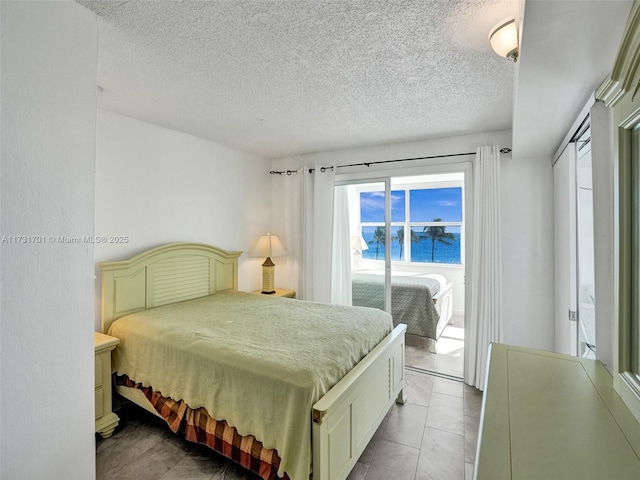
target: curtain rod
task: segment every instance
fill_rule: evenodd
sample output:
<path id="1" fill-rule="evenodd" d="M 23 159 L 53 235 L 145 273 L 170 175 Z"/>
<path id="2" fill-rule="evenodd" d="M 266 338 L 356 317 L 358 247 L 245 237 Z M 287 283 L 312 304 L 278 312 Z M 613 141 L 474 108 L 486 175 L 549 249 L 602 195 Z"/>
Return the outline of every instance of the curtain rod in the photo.
<path id="1" fill-rule="evenodd" d="M 467 153 L 462 153 L 439 155 L 409 158 L 366 162 L 342 165 L 336 165 L 335 168 L 340 168 L 363 166 L 370 167 L 370 165 L 391 163 L 409 161 L 444 158 L 462 156 L 476 155 L 476 152 L 471 152 Z M 297 170 L 287 170 L 285 171 L 269 171 L 272 175 L 276 174 L 280 175 L 285 174 L 290 175 L 299 171 Z M 505 147 L 499 149 L 501 154 L 506 154 L 511 152 L 511 148 Z M 321 172 L 334 168 L 332 165 L 328 167 L 320 167 Z M 312 173 L 316 169 L 312 168 L 309 168 L 309 173 Z"/>

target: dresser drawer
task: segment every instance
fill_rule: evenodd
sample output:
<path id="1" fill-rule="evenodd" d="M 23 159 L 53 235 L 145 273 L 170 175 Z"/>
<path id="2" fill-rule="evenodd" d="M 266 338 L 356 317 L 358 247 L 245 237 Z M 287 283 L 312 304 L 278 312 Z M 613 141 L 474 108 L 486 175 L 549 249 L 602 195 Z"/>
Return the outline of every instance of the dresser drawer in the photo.
<path id="1" fill-rule="evenodd" d="M 94 336 L 95 358 L 95 377 L 94 381 L 95 395 L 95 431 L 99 433 L 105 438 L 111 436 L 115 428 L 119 422 L 119 418 L 112 410 L 111 351 L 120 343 L 118 339 L 95 331 Z"/>
<path id="2" fill-rule="evenodd" d="M 103 364 L 104 364 L 102 356 L 96 356 L 95 359 L 95 381 L 94 385 L 95 387 L 99 387 L 103 385 L 103 368 L 104 368 Z"/>
<path id="3" fill-rule="evenodd" d="M 100 419 L 104 414 L 104 391 L 102 387 L 95 388 L 95 418 Z"/>

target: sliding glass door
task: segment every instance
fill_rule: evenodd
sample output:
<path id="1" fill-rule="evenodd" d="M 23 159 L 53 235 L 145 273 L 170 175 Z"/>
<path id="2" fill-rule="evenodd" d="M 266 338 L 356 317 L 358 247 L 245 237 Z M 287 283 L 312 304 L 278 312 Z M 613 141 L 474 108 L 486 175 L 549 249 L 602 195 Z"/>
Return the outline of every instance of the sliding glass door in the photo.
<path id="1" fill-rule="evenodd" d="M 393 227 L 390 220 L 397 214 L 393 207 L 389 179 L 379 179 L 356 183 L 352 182 L 336 185 L 336 192 L 346 189 L 346 198 L 347 210 L 340 206 L 345 202 L 336 202 L 335 218 L 334 223 L 340 222 L 345 225 L 344 216 L 348 217 L 348 227 L 341 230 L 349 235 L 350 270 L 352 294 L 352 304 L 358 306 L 368 306 L 391 312 L 391 290 L 390 286 L 391 262 L 393 255 L 398 255 L 397 239 L 398 235 L 397 227 Z M 334 258 L 334 271 L 336 267 L 335 258 L 345 256 L 336 251 Z"/>

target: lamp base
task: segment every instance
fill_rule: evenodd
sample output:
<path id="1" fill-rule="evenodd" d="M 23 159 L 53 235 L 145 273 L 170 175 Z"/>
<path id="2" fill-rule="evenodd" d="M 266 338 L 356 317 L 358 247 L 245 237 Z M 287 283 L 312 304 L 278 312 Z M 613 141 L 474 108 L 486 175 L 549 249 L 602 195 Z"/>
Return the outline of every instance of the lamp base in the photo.
<path id="1" fill-rule="evenodd" d="M 263 272 L 263 283 L 262 294 L 274 294 L 275 292 L 274 280 L 275 266 L 268 256 L 262 266 Z"/>
<path id="2" fill-rule="evenodd" d="M 354 252 L 353 259 L 353 269 L 358 271 L 361 267 L 361 261 L 362 257 L 361 253 L 357 250 Z"/>

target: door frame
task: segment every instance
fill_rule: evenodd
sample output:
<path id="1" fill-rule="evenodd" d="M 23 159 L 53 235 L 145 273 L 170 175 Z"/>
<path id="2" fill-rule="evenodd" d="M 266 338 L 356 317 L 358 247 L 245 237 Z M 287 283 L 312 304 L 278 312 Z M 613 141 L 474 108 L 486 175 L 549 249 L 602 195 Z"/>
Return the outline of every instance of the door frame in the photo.
<path id="1" fill-rule="evenodd" d="M 336 173 L 335 184 L 341 185 L 372 182 L 399 177 L 451 173 L 464 173 L 464 203 L 463 216 L 465 224 L 464 295 L 465 302 L 464 311 L 464 330 L 465 334 L 464 349 L 464 377 L 467 378 L 469 355 L 469 347 L 476 339 L 470 338 L 473 330 L 469 327 L 475 319 L 470 310 L 471 300 L 471 294 L 473 287 L 472 267 L 473 263 L 473 222 L 474 214 L 473 169 L 475 154 L 472 160 L 459 160 L 452 162 L 444 162 L 440 159 L 419 165 L 389 167 L 373 170 L 373 165 L 370 169 L 343 173 Z M 390 259 L 387 267 L 389 274 L 385 274 L 385 292 L 388 292 L 389 298 L 388 307 L 390 312 L 390 273 L 391 264 Z M 390 206 L 385 220 L 390 222 Z M 386 232 L 390 236 L 390 228 L 387 224 Z M 390 202 L 388 194 L 385 198 Z"/>

